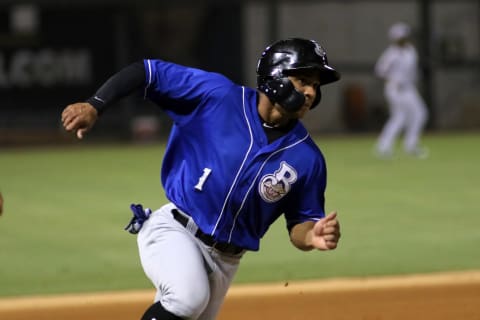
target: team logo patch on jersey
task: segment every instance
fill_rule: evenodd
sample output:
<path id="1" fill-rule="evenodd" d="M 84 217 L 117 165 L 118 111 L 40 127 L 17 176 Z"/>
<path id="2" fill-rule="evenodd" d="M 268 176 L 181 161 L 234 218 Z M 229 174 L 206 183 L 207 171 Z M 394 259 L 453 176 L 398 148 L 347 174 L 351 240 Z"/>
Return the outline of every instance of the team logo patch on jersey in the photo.
<path id="1" fill-rule="evenodd" d="M 259 193 L 263 200 L 270 203 L 275 202 L 279 200 L 285 196 L 290 190 L 292 185 L 297 179 L 297 173 L 294 168 L 284 161 L 282 161 L 279 169 L 272 174 L 268 174 L 262 177 L 259 183 L 258 189 Z"/>

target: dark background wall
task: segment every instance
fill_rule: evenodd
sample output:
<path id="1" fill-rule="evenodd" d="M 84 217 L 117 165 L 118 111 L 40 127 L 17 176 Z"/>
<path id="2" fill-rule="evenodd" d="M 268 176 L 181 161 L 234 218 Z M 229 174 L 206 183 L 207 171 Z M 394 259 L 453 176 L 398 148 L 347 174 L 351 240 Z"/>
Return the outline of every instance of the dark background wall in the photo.
<path id="1" fill-rule="evenodd" d="M 86 99 L 113 73 L 131 62 L 145 58 L 160 58 L 225 74 L 237 82 L 242 82 L 242 73 L 240 15 L 239 4 L 227 5 L 212 4 L 166 5 L 103 4 L 99 1 L 96 5 L 67 4 L 58 5 L 53 2 L 42 4 L 18 4 L 0 5 L 0 135 L 5 139 L 15 134 L 57 130 L 61 111 L 67 104 Z M 134 96 L 120 102 L 122 106 L 105 115 L 101 131 L 109 132 L 112 128 L 121 138 L 129 135 L 128 127 L 131 118 L 143 113 L 162 115 L 159 110 L 152 109 L 139 97 Z M 15 25 L 14 19 L 22 20 L 22 14 L 25 19 L 34 21 L 32 26 Z"/>
<path id="2" fill-rule="evenodd" d="M 386 44 L 385 34 L 389 24 L 403 18 L 413 25 L 414 40 L 420 52 L 421 64 L 421 89 L 431 111 L 429 129 L 480 128 L 480 100 L 478 94 L 480 67 L 480 0 L 407 0 L 403 1 L 369 0 L 337 1 L 273 1 L 186 1 L 76 0 L 62 1 L 58 0 L 16 1 L 0 0 L 0 144 L 12 143 L 43 135 L 47 138 L 65 134 L 59 129 L 60 112 L 67 104 L 83 100 L 92 94 L 110 75 L 131 62 L 145 58 L 161 58 L 179 63 L 222 73 L 239 83 L 255 86 L 255 64 L 261 51 L 274 39 L 295 35 L 318 39 L 326 43 L 329 59 L 343 74 L 342 82 L 331 86 L 323 97 L 322 113 L 315 113 L 306 122 L 312 131 L 347 132 L 356 126 L 350 127 L 345 116 L 346 103 L 357 103 L 373 120 L 362 124 L 356 129 L 377 130 L 384 116 L 381 87 L 372 74 L 373 63 Z M 159 108 L 152 107 L 137 95 L 119 101 L 118 106 L 101 118 L 102 125 L 95 127 L 93 137 L 111 137 L 127 139 L 131 136 L 133 119 L 145 116 L 155 119 L 160 128 L 168 129 L 168 121 Z"/>

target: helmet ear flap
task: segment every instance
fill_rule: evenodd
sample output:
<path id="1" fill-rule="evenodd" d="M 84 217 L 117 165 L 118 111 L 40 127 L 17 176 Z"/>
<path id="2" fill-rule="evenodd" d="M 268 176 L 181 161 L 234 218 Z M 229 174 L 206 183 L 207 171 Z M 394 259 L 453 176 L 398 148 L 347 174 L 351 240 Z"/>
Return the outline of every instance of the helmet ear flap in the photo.
<path id="1" fill-rule="evenodd" d="M 285 77 L 280 78 L 264 77 L 259 83 L 259 89 L 264 92 L 273 104 L 277 103 L 284 108 L 287 112 L 295 112 L 299 110 L 305 103 L 305 99 L 304 95 L 296 90 L 293 84 L 289 79 Z"/>

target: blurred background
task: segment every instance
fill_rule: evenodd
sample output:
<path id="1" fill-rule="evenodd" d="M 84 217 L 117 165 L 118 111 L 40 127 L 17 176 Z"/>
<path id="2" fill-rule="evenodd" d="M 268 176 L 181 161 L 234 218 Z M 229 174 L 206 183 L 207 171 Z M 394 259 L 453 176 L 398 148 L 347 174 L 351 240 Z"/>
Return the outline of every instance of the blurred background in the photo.
<path id="1" fill-rule="evenodd" d="M 379 131 L 387 116 L 381 81 L 373 76 L 374 63 L 388 43 L 387 30 L 393 22 L 404 21 L 412 26 L 414 43 L 419 51 L 421 67 L 420 89 L 430 109 L 429 130 L 441 131 L 480 129 L 480 0 L 389 0 L 309 1 L 305 0 L 265 1 L 219 1 L 79 0 L 40 0 L 34 1 L 0 0 L 0 146 L 57 142 L 69 139 L 60 126 L 60 112 L 68 104 L 86 99 L 112 74 L 131 62 L 145 58 L 160 58 L 225 74 L 236 82 L 254 87 L 256 83 L 255 71 L 257 59 L 265 47 L 276 39 L 297 36 L 315 39 L 326 48 L 330 64 L 339 70 L 343 77 L 341 81 L 324 88 L 321 112 L 312 112 L 305 123 L 313 133 L 338 133 Z M 120 101 L 118 106 L 101 117 L 102 124 L 94 128 L 89 139 L 130 140 L 145 140 L 164 136 L 169 130 L 168 121 L 159 108 L 152 108 L 139 97 L 133 96 Z"/>

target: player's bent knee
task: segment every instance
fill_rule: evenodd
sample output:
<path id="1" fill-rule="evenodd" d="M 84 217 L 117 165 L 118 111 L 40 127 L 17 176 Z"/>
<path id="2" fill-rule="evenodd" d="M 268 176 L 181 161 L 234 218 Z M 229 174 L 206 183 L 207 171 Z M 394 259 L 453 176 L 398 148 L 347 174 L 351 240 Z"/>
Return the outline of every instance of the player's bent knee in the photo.
<path id="1" fill-rule="evenodd" d="M 157 303 L 152 304 L 146 311 L 142 317 L 141 320 L 181 320 L 183 319 L 179 317 L 164 309 L 161 303 L 159 302 L 155 302 Z"/>
<path id="2" fill-rule="evenodd" d="M 207 290 L 203 295 L 201 292 L 206 290 L 200 290 L 200 287 L 199 290 L 195 290 L 191 292 L 183 292 L 183 294 L 178 293 L 174 295 L 172 294 L 163 297 L 162 301 L 164 306 L 168 309 L 174 312 L 183 318 L 188 319 L 195 319 L 201 314 L 208 304 L 209 300 L 209 293 Z"/>

